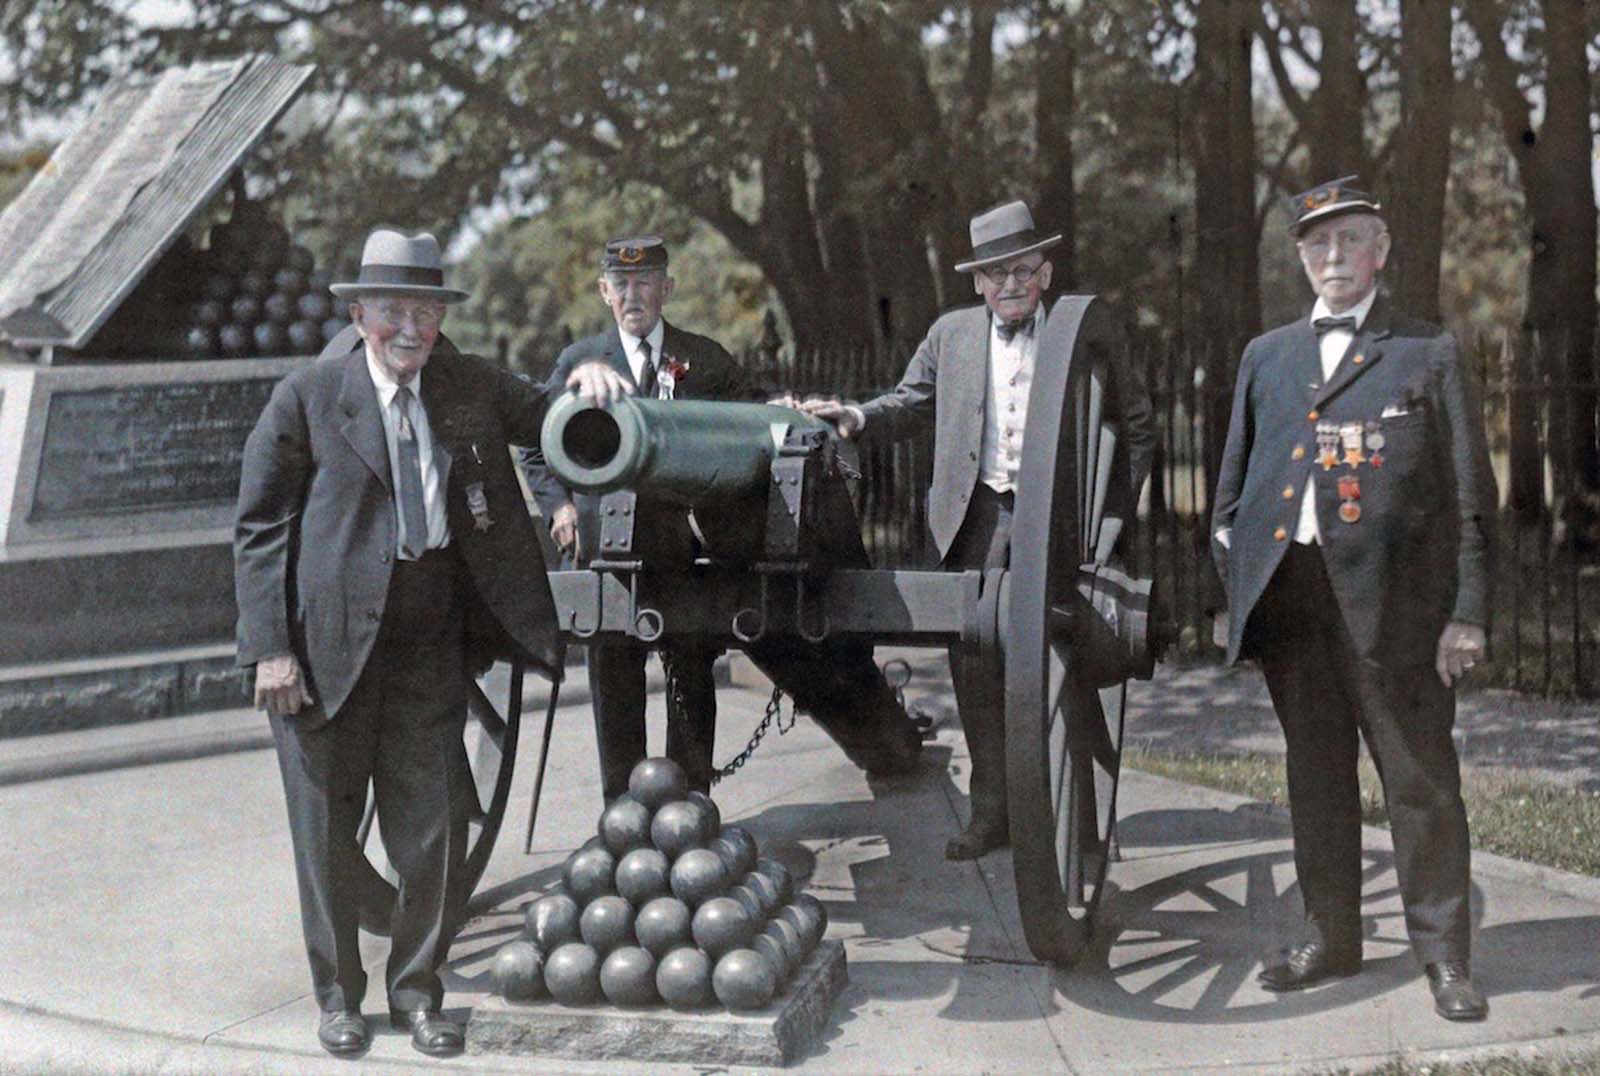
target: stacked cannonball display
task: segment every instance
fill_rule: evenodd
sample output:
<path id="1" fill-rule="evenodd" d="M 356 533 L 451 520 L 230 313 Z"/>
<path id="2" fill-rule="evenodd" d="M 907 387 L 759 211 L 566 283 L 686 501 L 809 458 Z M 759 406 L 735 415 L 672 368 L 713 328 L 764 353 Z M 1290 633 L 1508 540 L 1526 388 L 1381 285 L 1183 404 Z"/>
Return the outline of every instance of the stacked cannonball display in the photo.
<path id="1" fill-rule="evenodd" d="M 605 1000 L 624 1009 L 664 1005 L 686 1012 L 721 1005 L 734 1012 L 762 1009 L 772 1001 L 822 938 L 828 918 L 820 900 L 796 891 L 789 871 L 775 859 L 760 856 L 755 839 L 740 826 L 722 826 L 716 804 L 703 793 L 688 791 L 683 769 L 667 758 L 649 758 L 636 765 L 627 791 L 601 813 L 597 834 L 566 859 L 561 886 L 528 906 L 523 935 L 499 949 L 491 971 L 496 993 L 520 1003 L 550 997 L 566 1005 L 589 1005 Z"/>

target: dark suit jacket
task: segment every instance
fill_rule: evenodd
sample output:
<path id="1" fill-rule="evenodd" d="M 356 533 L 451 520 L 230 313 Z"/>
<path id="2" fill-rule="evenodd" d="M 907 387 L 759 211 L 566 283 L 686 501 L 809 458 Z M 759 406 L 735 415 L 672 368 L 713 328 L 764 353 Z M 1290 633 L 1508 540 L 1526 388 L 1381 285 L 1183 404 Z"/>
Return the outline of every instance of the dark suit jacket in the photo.
<path id="1" fill-rule="evenodd" d="M 1433 325 L 1396 314 L 1380 296 L 1329 383 L 1323 385 L 1318 342 L 1306 316 L 1251 341 L 1242 357 L 1212 519 L 1214 561 L 1228 595 L 1230 618 L 1229 661 L 1250 655 L 1247 622 L 1295 533 L 1307 475 L 1315 480 L 1315 507 L 1324 557 L 1338 603 L 1359 655 L 1393 667 L 1432 663 L 1438 636 L 1449 620 L 1488 625 L 1493 520 L 1498 498 L 1487 452 L 1481 409 L 1451 335 Z M 1340 463 L 1328 471 L 1318 464 L 1316 422 L 1376 424 L 1382 436 L 1382 465 Z M 1359 479 L 1359 521 L 1341 521 L 1340 476 Z M 1225 549 L 1214 534 L 1231 527 L 1231 546 Z"/>
<path id="2" fill-rule="evenodd" d="M 674 399 L 751 400 L 753 391 L 745 372 L 721 345 L 710 338 L 676 328 L 664 321 L 663 356 L 688 365 L 690 370 L 674 386 Z M 571 499 L 578 508 L 580 540 L 585 551 L 598 548 L 600 495 L 573 494 L 548 469 L 536 442 L 519 453 L 529 488 L 548 526 L 559 506 Z M 574 367 L 587 360 L 604 359 L 637 389 L 617 327 L 572 343 L 560 353 L 544 388 L 551 393 L 560 393 Z"/>
<path id="3" fill-rule="evenodd" d="M 338 712 L 367 661 L 382 618 L 396 546 L 396 523 L 390 466 L 377 398 L 360 338 L 348 328 L 318 358 L 280 381 L 245 445 L 235 535 L 238 663 L 248 666 L 273 655 L 294 653 L 308 674 L 316 700 L 329 718 Z M 547 400 L 546 391 L 479 357 L 461 354 L 441 336 L 423 374 L 421 398 L 428 414 L 452 537 L 472 583 L 467 596 L 468 643 L 474 659 L 517 656 L 556 678 L 562 667 L 561 644 L 542 556 L 507 447 L 536 442 Z M 468 491 L 480 486 L 487 499 L 489 526 L 480 528 L 468 502 Z"/>

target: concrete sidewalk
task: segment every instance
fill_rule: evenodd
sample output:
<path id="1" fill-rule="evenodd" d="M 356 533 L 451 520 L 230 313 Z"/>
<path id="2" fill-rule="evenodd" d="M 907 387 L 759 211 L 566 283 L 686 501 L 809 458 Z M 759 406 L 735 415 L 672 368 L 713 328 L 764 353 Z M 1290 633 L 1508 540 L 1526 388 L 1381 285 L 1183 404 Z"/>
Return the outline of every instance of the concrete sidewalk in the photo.
<path id="1" fill-rule="evenodd" d="M 1123 862 L 1115 865 L 1094 946 L 1075 969 L 1040 966 L 1022 944 L 1009 852 L 964 865 L 942 860 L 942 843 L 964 818 L 967 759 L 931 657 L 911 689 L 941 721 L 921 773 L 871 787 L 809 721 L 764 744 L 744 770 L 715 789 L 726 820 L 743 823 L 825 902 L 850 960 L 850 984 L 819 1047 L 793 1068 L 818 1073 L 948 1073 L 1288 1071 L 1372 1067 L 1397 1054 L 1415 1058 L 1506 1052 L 1553 1054 L 1600 1045 L 1600 882 L 1479 855 L 1474 858 L 1476 970 L 1494 1008 L 1483 1025 L 1451 1025 L 1433 1016 L 1427 989 L 1405 949 L 1387 833 L 1368 830 L 1367 971 L 1304 995 L 1271 995 L 1254 986 L 1254 972 L 1296 914 L 1286 816 L 1230 796 L 1129 773 L 1121 786 Z M 317 1049 L 282 800 L 272 752 L 257 749 L 0 787 L 5 836 L 0 864 L 10 882 L 0 917 L 0 1071 L 101 1072 L 696 1072 L 693 1067 L 539 1058 L 422 1059 L 401 1034 L 380 1030 L 371 1054 L 352 1066 Z M 528 712 L 506 828 L 449 967 L 447 1007 L 460 1016 L 484 994 L 493 950 L 519 928 L 522 907 L 553 880 L 563 855 L 590 834 L 600 805 L 588 708 L 579 704 L 559 711 L 534 855 L 520 851 L 543 711 Z M 1191 691 L 1167 692 L 1160 683 L 1133 688 L 1130 737 L 1166 735 L 1183 722 L 1209 727 L 1215 714 L 1174 712 Z M 767 693 L 741 675 L 721 696 L 718 760 L 738 752 L 761 713 Z M 381 970 L 387 943 L 368 937 L 369 1015 L 382 1013 Z"/>

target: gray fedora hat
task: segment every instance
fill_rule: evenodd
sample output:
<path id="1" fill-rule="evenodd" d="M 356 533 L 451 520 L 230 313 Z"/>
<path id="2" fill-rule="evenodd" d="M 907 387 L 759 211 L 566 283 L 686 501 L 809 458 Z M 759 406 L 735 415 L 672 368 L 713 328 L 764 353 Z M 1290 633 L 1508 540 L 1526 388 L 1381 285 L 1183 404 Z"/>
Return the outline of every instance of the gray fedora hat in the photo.
<path id="1" fill-rule="evenodd" d="M 380 228 L 371 233 L 364 246 L 359 274 L 355 281 L 330 284 L 330 291 L 339 298 L 352 299 L 365 295 L 410 295 L 430 298 L 449 303 L 463 301 L 469 293 L 444 286 L 441 251 L 437 239 L 431 234 L 422 232 L 409 237 L 395 230 Z"/>
<path id="2" fill-rule="evenodd" d="M 1060 233 L 1044 237 L 1037 235 L 1031 213 L 1024 202 L 1018 200 L 999 205 L 982 212 L 970 220 L 970 235 L 974 250 L 972 259 L 955 265 L 957 272 L 970 272 L 985 266 L 1056 245 L 1063 238 Z"/>

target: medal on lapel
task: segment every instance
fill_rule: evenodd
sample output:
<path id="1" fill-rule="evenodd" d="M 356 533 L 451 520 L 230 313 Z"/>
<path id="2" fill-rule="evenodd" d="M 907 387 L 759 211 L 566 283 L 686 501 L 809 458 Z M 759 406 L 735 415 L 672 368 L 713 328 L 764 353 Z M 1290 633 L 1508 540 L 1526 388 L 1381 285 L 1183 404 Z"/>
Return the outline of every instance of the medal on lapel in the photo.
<path id="1" fill-rule="evenodd" d="M 1363 428 L 1361 423 L 1350 423 L 1340 426 L 1339 433 L 1344 452 L 1343 459 L 1344 464 L 1354 469 L 1366 459 L 1362 449 L 1363 439 Z"/>
<path id="2" fill-rule="evenodd" d="M 1361 496 L 1359 478 L 1353 475 L 1338 478 L 1338 493 L 1341 500 L 1338 517 L 1347 524 L 1353 524 L 1359 521 L 1361 514 L 1359 500 Z"/>
<path id="3" fill-rule="evenodd" d="M 465 490 L 468 507 L 474 519 L 475 529 L 485 531 L 492 525 L 487 498 L 484 487 L 484 483 L 480 481 L 467 485 Z"/>
<path id="4" fill-rule="evenodd" d="M 1383 457 L 1380 451 L 1385 447 L 1386 441 L 1380 425 L 1377 421 L 1367 421 L 1365 443 L 1370 454 L 1369 461 L 1373 467 L 1383 467 Z"/>
<path id="5" fill-rule="evenodd" d="M 1338 464 L 1339 429 L 1335 424 L 1319 422 L 1316 428 L 1318 451 L 1318 462 L 1326 472 Z"/>

